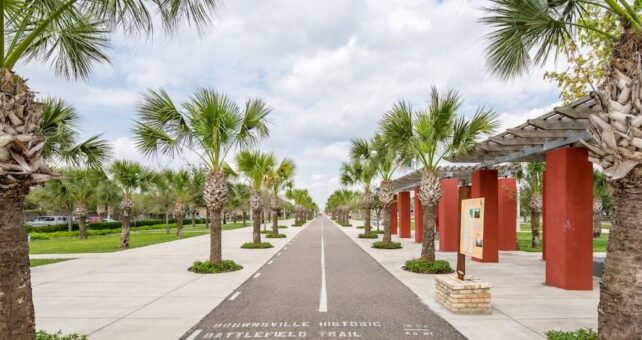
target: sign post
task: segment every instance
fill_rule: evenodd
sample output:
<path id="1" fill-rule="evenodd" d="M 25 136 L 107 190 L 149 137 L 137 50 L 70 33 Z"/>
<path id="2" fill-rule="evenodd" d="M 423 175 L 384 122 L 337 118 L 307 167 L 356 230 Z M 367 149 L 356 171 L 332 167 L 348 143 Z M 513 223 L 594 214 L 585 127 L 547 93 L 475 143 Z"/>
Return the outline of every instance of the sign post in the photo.
<path id="1" fill-rule="evenodd" d="M 484 202 L 484 198 L 461 200 L 460 221 L 460 232 L 459 247 L 457 261 L 457 275 L 459 280 L 464 280 L 465 274 L 465 256 L 468 255 L 476 258 L 483 259 Z"/>

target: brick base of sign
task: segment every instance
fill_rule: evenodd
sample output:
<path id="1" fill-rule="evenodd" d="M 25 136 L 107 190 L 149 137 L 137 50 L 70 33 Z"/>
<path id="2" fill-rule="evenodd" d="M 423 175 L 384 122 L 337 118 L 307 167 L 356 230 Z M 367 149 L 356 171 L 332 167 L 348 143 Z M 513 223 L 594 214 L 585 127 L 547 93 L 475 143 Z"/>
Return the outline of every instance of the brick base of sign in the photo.
<path id="1" fill-rule="evenodd" d="M 435 295 L 436 301 L 445 306 L 447 309 L 456 314 L 491 314 L 491 305 L 490 300 L 491 296 L 489 283 L 480 281 L 473 278 L 467 278 L 463 281 L 458 280 L 457 274 L 435 275 L 436 285 Z"/>

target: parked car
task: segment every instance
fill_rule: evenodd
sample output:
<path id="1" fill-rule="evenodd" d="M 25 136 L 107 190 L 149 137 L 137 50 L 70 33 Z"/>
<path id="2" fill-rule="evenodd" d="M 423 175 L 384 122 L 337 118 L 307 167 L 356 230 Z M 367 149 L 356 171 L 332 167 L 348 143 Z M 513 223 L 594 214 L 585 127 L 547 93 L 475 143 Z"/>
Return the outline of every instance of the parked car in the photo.
<path id="1" fill-rule="evenodd" d="M 118 221 L 111 218 L 104 218 L 102 222 L 111 222 L 109 223 L 114 222 L 118 222 Z"/>
<path id="2" fill-rule="evenodd" d="M 39 216 L 30 221 L 29 220 L 26 224 L 33 227 L 46 226 L 65 224 L 68 223 L 69 216 Z"/>

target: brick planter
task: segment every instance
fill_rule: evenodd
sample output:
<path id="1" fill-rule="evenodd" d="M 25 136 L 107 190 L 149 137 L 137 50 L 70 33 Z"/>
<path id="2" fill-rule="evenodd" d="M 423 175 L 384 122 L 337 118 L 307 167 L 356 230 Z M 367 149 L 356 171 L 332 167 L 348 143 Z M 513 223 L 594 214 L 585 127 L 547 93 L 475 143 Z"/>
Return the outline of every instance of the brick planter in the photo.
<path id="1" fill-rule="evenodd" d="M 490 291 L 490 284 L 486 282 L 482 282 L 474 278 L 467 278 L 463 281 L 458 280 L 456 274 L 451 274 L 447 275 L 435 275 L 436 285 L 435 295 L 436 301 L 445 306 L 447 309 L 456 314 L 491 314 Z"/>

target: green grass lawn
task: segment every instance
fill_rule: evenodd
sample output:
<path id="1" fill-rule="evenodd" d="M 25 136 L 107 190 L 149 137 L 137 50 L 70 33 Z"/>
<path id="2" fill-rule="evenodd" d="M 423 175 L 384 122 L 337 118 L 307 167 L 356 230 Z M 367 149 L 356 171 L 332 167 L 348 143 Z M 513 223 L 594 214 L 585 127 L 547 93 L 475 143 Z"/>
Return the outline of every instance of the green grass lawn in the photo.
<path id="1" fill-rule="evenodd" d="M 71 258 L 67 258 L 63 259 L 59 258 L 54 258 L 56 259 L 30 259 L 30 265 L 31 267 L 35 267 L 49 264 L 61 262 L 69 260 L 71 260 Z"/>
<path id="2" fill-rule="evenodd" d="M 525 232 L 530 232 L 531 229 L 530 222 L 521 222 L 520 225 L 520 231 Z M 602 228 L 605 229 L 610 229 L 611 227 L 611 222 L 609 221 L 603 221 L 602 224 Z M 540 223 L 540 229 L 542 226 L 541 221 Z"/>
<path id="3" fill-rule="evenodd" d="M 30 244 L 30 254 L 37 254 L 85 253 L 113 252 L 119 250 L 120 234 L 116 233 L 114 234 L 99 236 L 91 236 L 86 240 L 81 240 L 76 237 L 64 237 L 45 240 L 32 240 Z M 173 228 L 168 235 L 164 229 L 137 231 L 132 231 L 130 238 L 130 247 L 135 248 L 149 245 L 177 240 L 175 227 Z M 207 229 L 202 225 L 198 225 L 194 228 L 189 224 L 184 227 L 184 238 L 188 238 L 203 235 L 209 233 L 209 229 Z M 242 223 L 230 223 L 223 226 L 223 230 L 230 230 L 242 228 Z"/>
<path id="4" fill-rule="evenodd" d="M 517 232 L 517 239 L 519 246 L 519 250 L 529 252 L 542 252 L 541 246 L 536 248 L 531 248 L 531 231 L 525 232 Z M 608 238 L 608 234 L 603 233 L 600 238 L 593 240 L 593 252 L 605 252 L 607 244 Z M 543 234 L 540 234 L 541 239 L 543 240 Z"/>

